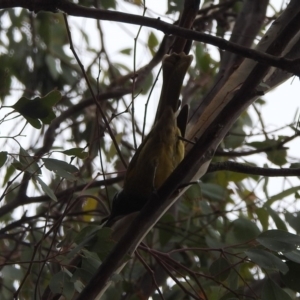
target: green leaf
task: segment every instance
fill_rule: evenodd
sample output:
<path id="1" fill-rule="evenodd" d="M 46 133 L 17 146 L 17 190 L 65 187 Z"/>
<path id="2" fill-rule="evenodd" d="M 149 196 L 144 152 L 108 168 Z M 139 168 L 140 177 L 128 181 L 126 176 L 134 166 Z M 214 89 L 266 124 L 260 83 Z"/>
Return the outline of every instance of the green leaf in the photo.
<path id="1" fill-rule="evenodd" d="M 123 49 L 119 52 L 126 55 L 131 55 L 132 51 L 132 48 L 127 48 Z"/>
<path id="2" fill-rule="evenodd" d="M 73 71 L 70 68 L 63 64 L 62 66 L 61 64 L 62 73 L 62 77 L 66 82 L 67 84 L 72 85 L 74 85 L 77 81 L 78 83 L 77 73 Z M 67 102 L 63 103 L 66 104 L 66 103 Z"/>
<path id="3" fill-rule="evenodd" d="M 63 161 L 55 159 L 47 158 L 43 158 L 42 161 L 44 162 L 45 166 L 48 170 L 52 171 L 58 175 L 59 176 L 65 178 L 69 180 L 74 181 L 76 180 L 76 177 L 72 174 L 78 172 L 78 169 L 74 166 Z"/>
<path id="4" fill-rule="evenodd" d="M 20 280 L 22 279 L 24 275 L 24 271 L 22 269 L 18 269 L 16 268 L 12 265 L 5 265 L 1 270 L 1 277 L 4 278 L 9 279 L 7 278 L 14 280 Z"/>
<path id="5" fill-rule="evenodd" d="M 98 259 L 86 258 L 85 257 L 82 259 L 82 263 L 80 268 L 77 268 L 75 272 L 72 277 L 72 282 L 77 282 L 75 281 L 80 280 L 84 282 L 89 282 L 97 270 L 100 264 L 99 257 Z M 82 286 L 80 286 L 75 289 L 77 290 L 81 290 Z M 84 251 L 85 254 L 88 251 Z"/>
<path id="6" fill-rule="evenodd" d="M 267 210 L 275 223 L 277 228 L 278 229 L 282 230 L 287 231 L 287 229 L 286 224 L 282 221 L 277 212 L 272 209 L 271 207 L 267 207 Z"/>
<path id="7" fill-rule="evenodd" d="M 41 173 L 41 172 L 40 168 L 35 159 L 28 154 L 22 147 L 20 147 L 19 156 L 20 161 L 21 165 L 21 169 L 31 174 L 40 175 Z"/>
<path id="8" fill-rule="evenodd" d="M 287 190 L 284 191 L 279 193 L 276 195 L 270 197 L 264 206 L 269 206 L 275 202 L 276 201 L 281 200 L 286 197 L 299 191 L 300 187 L 298 186 L 287 189 Z"/>
<path id="9" fill-rule="evenodd" d="M 66 272 L 62 271 L 59 272 L 53 275 L 50 281 L 49 286 L 51 290 L 54 294 L 60 294 L 64 295 L 67 299 L 71 299 L 74 293 L 74 285 L 71 281 L 70 283 L 70 277 Z"/>
<path id="10" fill-rule="evenodd" d="M 230 272 L 230 273 L 226 281 L 227 282 L 229 287 L 231 290 L 235 290 L 238 289 L 239 285 L 239 281 L 240 279 L 239 274 L 240 276 L 239 269 L 240 269 L 239 266 L 235 266 L 234 269 L 234 271 Z"/>
<path id="11" fill-rule="evenodd" d="M 82 262 L 82 266 L 81 264 L 82 269 L 83 269 L 92 275 L 95 274 L 95 273 L 100 265 L 101 265 L 101 262 L 97 254 L 93 253 L 88 253 L 88 256 L 86 250 L 84 250 L 85 256 L 84 260 Z"/>
<path id="12" fill-rule="evenodd" d="M 262 149 L 267 148 L 274 147 L 274 150 L 278 145 L 278 141 L 276 140 L 272 140 L 268 139 L 270 140 L 257 141 L 248 143 L 245 144 L 251 147 L 253 147 L 257 149 Z"/>
<path id="13" fill-rule="evenodd" d="M 232 231 L 237 243 L 243 243 L 253 239 L 257 237 L 260 233 L 260 231 L 255 223 L 245 218 L 241 218 L 234 220 L 232 223 Z"/>
<path id="14" fill-rule="evenodd" d="M 202 201 L 204 200 L 200 201 L 200 203 L 198 204 L 200 208 L 200 211 L 205 215 L 213 214 L 213 211 L 209 202 L 207 201 Z"/>
<path id="15" fill-rule="evenodd" d="M 243 129 L 243 124 L 241 120 L 237 120 L 234 124 L 229 133 L 224 139 L 223 142 L 226 148 L 233 149 L 234 149 L 241 146 L 244 142 L 246 133 L 245 132 Z"/>
<path id="16" fill-rule="evenodd" d="M 245 251 L 246 254 L 251 260 L 262 268 L 273 270 L 278 270 L 284 274 L 286 274 L 289 270 L 286 264 L 279 258 L 273 254 L 267 251 L 260 249 L 251 249 L 247 251 Z"/>
<path id="17" fill-rule="evenodd" d="M 50 187 L 43 182 L 41 178 L 36 176 L 35 178 L 39 184 L 40 184 L 42 189 L 52 200 L 57 201 L 58 201 L 55 194 L 54 193 Z"/>
<path id="18" fill-rule="evenodd" d="M 153 75 L 151 71 L 147 76 L 143 82 L 143 83 L 141 87 L 141 94 L 145 95 L 146 94 L 147 94 L 153 83 Z"/>
<path id="19" fill-rule="evenodd" d="M 257 215 L 258 219 L 260 222 L 262 226 L 264 231 L 266 231 L 268 229 L 269 223 L 269 215 L 266 209 L 262 207 L 263 208 L 257 208 L 255 211 L 255 212 Z"/>
<path id="20" fill-rule="evenodd" d="M 56 116 L 52 109 L 52 107 L 56 105 L 61 98 L 62 97 L 60 92 L 56 90 L 54 90 L 50 92 L 45 96 L 40 99 L 43 101 L 43 105 L 45 105 L 48 109 L 48 115 L 45 117 L 41 118 L 41 120 L 43 123 L 44 124 L 50 124 L 52 120 L 54 120 Z"/>
<path id="21" fill-rule="evenodd" d="M 50 73 L 54 79 L 56 79 L 60 76 L 59 75 L 58 71 L 56 67 L 56 62 L 52 55 L 46 55 L 46 57 L 45 62 L 47 66 Z"/>
<path id="22" fill-rule="evenodd" d="M 3 182 L 3 186 L 7 183 L 12 175 L 15 171 L 15 166 L 14 168 L 13 162 L 6 170 L 6 174 L 5 174 Z"/>
<path id="23" fill-rule="evenodd" d="M 115 0 L 101 0 L 101 6 L 105 9 L 110 9 L 108 8 L 116 9 L 116 4 Z"/>
<path id="24" fill-rule="evenodd" d="M 115 158 L 117 154 L 116 148 L 114 144 L 115 143 L 111 143 L 111 144 L 108 151 L 107 152 L 106 156 L 109 163 L 110 162 L 115 161 Z M 118 144 L 120 144 L 124 135 L 124 133 L 116 133 L 118 134 L 114 134 L 116 135 L 114 136 L 117 143 Z"/>
<path id="25" fill-rule="evenodd" d="M 229 275 L 231 270 L 231 266 L 227 260 L 222 257 L 219 258 L 213 262 L 209 268 L 210 274 L 215 277 L 215 279 L 219 281 L 223 281 L 226 280 Z"/>
<path id="26" fill-rule="evenodd" d="M 299 236 L 285 231 L 279 230 L 270 230 L 260 234 L 257 238 L 257 240 L 260 244 L 269 249 L 273 251 L 280 252 L 289 252 L 297 249 L 300 245 L 300 238 Z"/>
<path id="27" fill-rule="evenodd" d="M 29 117 L 25 117 L 23 114 L 23 116 L 27 121 L 28 123 L 34 127 L 34 128 L 39 129 L 42 127 L 41 123 L 38 119 L 34 119 Z"/>
<path id="28" fill-rule="evenodd" d="M 168 9 L 166 13 L 167 14 L 178 13 L 178 11 L 182 11 L 183 7 L 183 5 L 184 1 L 180 0 L 168 0 Z"/>
<path id="29" fill-rule="evenodd" d="M 29 117 L 34 119 L 39 118 L 43 118 L 47 116 L 49 112 L 46 106 L 42 104 L 40 96 L 35 98 L 36 99 L 30 100 L 24 97 L 21 97 L 12 107 L 26 118 Z"/>
<path id="30" fill-rule="evenodd" d="M 253 123 L 251 118 L 248 112 L 246 111 L 244 111 L 240 116 L 241 121 L 242 119 L 242 124 L 247 126 L 251 128 L 253 125 Z"/>
<path id="31" fill-rule="evenodd" d="M 148 46 L 150 51 L 152 55 L 153 57 L 155 53 L 155 48 L 157 47 L 159 43 L 158 40 L 153 32 L 151 32 L 148 39 Z"/>
<path id="32" fill-rule="evenodd" d="M 9 154 L 5 151 L 1 151 L 0 154 L 0 168 L 4 165 L 7 159 L 7 154 Z"/>
<path id="33" fill-rule="evenodd" d="M 71 244 L 73 243 L 75 234 L 77 233 L 73 232 L 75 231 L 70 230 L 66 231 L 64 236 L 63 239 L 60 240 L 56 245 L 57 248 L 67 247 Z M 38 213 L 38 208 L 37 211 Z"/>
<path id="34" fill-rule="evenodd" d="M 292 228 L 294 229 L 298 232 L 300 232 L 300 213 L 295 213 L 285 212 L 284 215 L 285 215 L 285 219 Z"/>
<path id="35" fill-rule="evenodd" d="M 175 220 L 172 214 L 167 213 L 160 219 L 159 224 L 159 228 L 160 226 L 159 233 L 159 239 L 161 246 L 165 246 L 172 238 L 174 235 L 174 230 Z"/>
<path id="36" fill-rule="evenodd" d="M 201 43 L 197 43 L 196 46 L 195 54 L 196 58 L 196 67 L 202 72 L 206 73 L 210 71 L 211 58 L 209 52 L 208 54 Z"/>
<path id="37" fill-rule="evenodd" d="M 270 139 L 259 142 L 255 142 L 247 143 L 247 145 L 251 146 L 257 149 L 271 148 L 274 148 L 274 150 L 266 152 L 267 156 L 268 159 L 273 163 L 277 165 L 281 166 L 287 162 L 286 157 L 287 153 L 286 149 L 281 149 L 283 148 L 278 149 L 278 144 L 283 140 L 279 138 L 278 140 L 272 140 Z"/>
<path id="38" fill-rule="evenodd" d="M 22 166 L 21 162 L 17 161 L 14 157 L 13 159 L 13 161 L 12 165 L 16 170 L 23 171 L 23 164 Z"/>
<path id="39" fill-rule="evenodd" d="M 298 250 L 294 250 L 290 252 L 286 252 L 285 251 L 284 256 L 290 260 L 299 264 L 300 264 L 300 251 Z"/>
<path id="40" fill-rule="evenodd" d="M 59 102 L 62 97 L 60 92 L 58 90 L 54 90 L 50 92 L 43 97 L 41 99 L 46 107 L 51 108 Z"/>
<path id="41" fill-rule="evenodd" d="M 300 292 L 300 275 L 299 277 L 300 271 L 300 265 L 299 263 L 291 262 L 287 262 L 287 263 L 289 270 L 286 274 L 280 274 L 281 276 L 281 278 L 286 285 L 288 287 L 295 291 Z"/>
<path id="42" fill-rule="evenodd" d="M 74 242 L 77 244 L 67 255 L 68 258 L 72 258 L 75 254 L 79 253 L 80 250 L 85 247 L 89 247 L 92 246 L 95 240 L 95 238 L 94 238 L 97 231 L 102 229 L 102 227 L 100 226 L 96 226 L 92 225 L 94 226 L 88 226 L 82 229 L 76 237 L 75 236 Z"/>
<path id="43" fill-rule="evenodd" d="M 79 293 L 81 293 L 85 287 L 85 286 L 81 281 L 77 280 L 74 284 L 75 290 Z"/>
<path id="44" fill-rule="evenodd" d="M 49 124 L 55 117 L 54 111 L 53 113 L 52 108 L 61 98 L 60 91 L 54 90 L 43 97 L 37 97 L 32 100 L 30 100 L 22 96 L 15 104 L 10 107 L 14 108 L 18 112 L 34 127 L 38 129 L 42 128 L 40 120 L 45 124 Z"/>
<path id="45" fill-rule="evenodd" d="M 227 190 L 219 185 L 211 183 L 202 183 L 202 182 L 198 184 L 200 184 L 202 195 L 207 198 L 208 198 L 213 201 L 224 201 L 226 198 L 228 194 Z"/>
<path id="46" fill-rule="evenodd" d="M 292 300 L 289 295 L 272 280 L 268 279 L 267 279 L 263 287 L 262 291 L 261 300 Z"/>
<path id="47" fill-rule="evenodd" d="M 101 230 L 102 227 L 100 226 L 90 225 L 85 227 L 79 232 L 74 240 L 75 243 L 80 244 L 86 241 L 86 239 L 92 236 L 99 230 Z"/>
<path id="48" fill-rule="evenodd" d="M 98 226 L 89 226 L 82 231 L 85 231 L 81 233 L 76 237 L 75 241 L 78 243 L 79 242 L 78 246 L 83 245 L 88 251 L 97 253 L 100 258 L 102 258 L 106 256 L 111 250 L 114 245 L 115 245 L 115 241 L 113 241 L 111 237 L 112 229 L 110 228 Z"/>
<path id="49" fill-rule="evenodd" d="M 81 159 L 86 159 L 88 156 L 88 152 L 86 152 L 85 153 L 84 148 L 73 148 L 69 149 L 61 152 L 69 156 L 75 156 Z"/>
<path id="50" fill-rule="evenodd" d="M 200 184 L 193 184 L 187 189 L 183 196 L 185 201 L 184 200 L 184 205 L 188 206 L 189 211 L 191 208 L 192 210 L 195 205 L 197 206 L 203 201 L 198 201 L 202 194 Z"/>
<path id="51" fill-rule="evenodd" d="M 286 157 L 287 155 L 287 151 L 283 149 L 279 150 L 276 150 L 268 152 L 267 153 L 267 157 L 270 161 L 276 165 L 281 166 L 287 163 Z"/>
<path id="52" fill-rule="evenodd" d="M 102 228 L 102 229 L 96 232 L 95 238 L 96 238 L 94 243 L 87 249 L 94 252 L 98 254 L 99 258 L 102 260 L 107 256 L 115 245 L 115 241 L 112 240 L 111 237 L 112 230 L 109 228 Z"/>
<path id="53" fill-rule="evenodd" d="M 80 268 L 77 268 L 75 272 L 72 277 L 72 282 L 76 283 L 79 279 L 80 280 L 84 282 L 89 282 L 94 274 L 95 274 L 101 263 L 99 258 L 97 254 L 86 250 L 85 248 L 82 252 L 84 255 L 82 256 L 82 260 Z M 82 286 L 80 285 L 76 286 L 76 290 L 80 292 L 82 290 Z"/>

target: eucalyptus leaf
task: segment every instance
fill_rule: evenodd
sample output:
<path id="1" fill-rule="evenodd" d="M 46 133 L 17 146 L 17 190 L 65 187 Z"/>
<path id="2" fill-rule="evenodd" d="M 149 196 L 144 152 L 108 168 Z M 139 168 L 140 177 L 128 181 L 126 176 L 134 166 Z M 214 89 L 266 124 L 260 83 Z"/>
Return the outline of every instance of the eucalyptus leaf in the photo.
<path id="1" fill-rule="evenodd" d="M 246 253 L 246 254 L 251 260 L 262 268 L 265 268 L 271 270 L 278 270 L 284 274 L 285 274 L 289 271 L 287 266 L 280 258 L 269 252 L 261 249 L 250 249 L 244 252 Z"/>
<path id="2" fill-rule="evenodd" d="M 300 237 L 297 235 L 290 233 L 286 231 L 278 230 L 269 230 L 262 233 L 257 237 L 257 241 L 264 246 L 269 249 L 273 251 L 280 252 L 289 252 L 295 250 L 297 250 L 300 245 Z"/>

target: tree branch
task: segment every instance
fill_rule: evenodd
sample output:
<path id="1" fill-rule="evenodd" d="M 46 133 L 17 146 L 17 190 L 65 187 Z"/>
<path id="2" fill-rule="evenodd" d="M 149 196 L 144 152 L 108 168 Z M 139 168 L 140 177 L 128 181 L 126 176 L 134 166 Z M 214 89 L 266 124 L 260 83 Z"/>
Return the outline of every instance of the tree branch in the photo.
<path id="1" fill-rule="evenodd" d="M 287 71 L 300 77 L 300 59 L 295 59 L 293 60 L 275 56 L 252 49 L 247 48 L 217 37 L 191 30 L 185 29 L 175 25 L 171 25 L 161 20 L 147 17 L 113 11 L 90 8 L 78 5 L 65 0 L 59 0 L 55 1 L 49 0 L 0 0 L 0 8 L 5 8 L 22 7 L 35 12 L 46 11 L 57 12 L 59 9 L 71 16 L 90 18 L 103 20 L 120 22 L 154 28 L 163 32 L 168 35 L 172 34 L 187 39 L 210 44 L 220 48 L 254 60 L 263 64 L 267 64 Z M 300 13 L 294 18 L 300 22 Z"/>
<path id="2" fill-rule="evenodd" d="M 266 176 L 269 177 L 290 176 L 300 176 L 300 168 L 284 168 L 280 169 L 276 168 L 266 168 L 256 167 L 244 164 L 228 161 L 226 162 L 221 162 L 211 163 L 207 171 L 208 173 L 211 172 L 221 171 L 223 170 L 252 175 Z"/>

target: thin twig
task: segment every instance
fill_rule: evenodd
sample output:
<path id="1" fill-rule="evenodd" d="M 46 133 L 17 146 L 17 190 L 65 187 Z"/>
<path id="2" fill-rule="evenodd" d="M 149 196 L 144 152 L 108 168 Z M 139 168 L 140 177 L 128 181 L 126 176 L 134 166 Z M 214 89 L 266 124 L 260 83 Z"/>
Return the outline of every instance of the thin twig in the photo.
<path id="1" fill-rule="evenodd" d="M 227 162 L 219 162 L 211 163 L 207 171 L 208 173 L 213 172 L 220 171 L 224 170 L 251 175 L 255 175 L 271 177 L 290 176 L 300 176 L 300 168 L 266 168 L 256 167 L 248 165 L 230 161 L 225 161 Z"/>
<path id="2" fill-rule="evenodd" d="M 161 298 L 161 299 L 165 299 L 162 293 L 161 292 L 159 287 L 156 281 L 153 270 L 150 267 L 145 261 L 139 253 L 137 250 L 135 253 L 137 257 L 144 266 L 146 269 L 151 275 L 152 279 L 157 291 L 159 294 Z"/>
<path id="3" fill-rule="evenodd" d="M 105 124 L 106 127 L 115 147 L 118 154 L 125 168 L 127 168 L 127 165 L 119 148 L 118 144 L 110 127 L 110 125 L 101 107 L 96 98 L 91 85 L 88 78 L 83 66 L 77 54 L 73 45 L 73 43 L 69 26 L 66 14 L 63 14 L 69 40 L 70 46 L 70 48 L 76 60 L 79 65 L 85 79 L 90 91 L 95 104 L 97 107 Z"/>

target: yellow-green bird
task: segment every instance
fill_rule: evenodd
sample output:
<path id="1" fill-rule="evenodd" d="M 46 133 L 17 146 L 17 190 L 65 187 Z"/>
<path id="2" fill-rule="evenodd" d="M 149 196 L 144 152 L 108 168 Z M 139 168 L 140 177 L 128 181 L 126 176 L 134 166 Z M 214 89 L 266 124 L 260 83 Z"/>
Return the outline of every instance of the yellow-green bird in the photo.
<path id="1" fill-rule="evenodd" d="M 184 53 L 174 53 L 165 56 L 162 63 L 163 77 L 163 83 L 161 95 L 154 125 L 150 132 L 138 148 L 129 164 L 124 182 L 123 190 L 115 195 L 113 200 L 112 211 L 105 226 L 110 226 L 117 217 L 129 214 L 133 212 L 141 210 L 151 196 L 152 192 L 159 188 L 182 160 L 184 157 L 184 141 L 179 137 L 184 137 L 186 124 L 188 115 L 188 106 L 184 106 L 178 115 L 179 102 L 179 98 L 183 80 L 192 60 L 192 56 Z"/>

